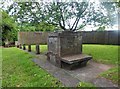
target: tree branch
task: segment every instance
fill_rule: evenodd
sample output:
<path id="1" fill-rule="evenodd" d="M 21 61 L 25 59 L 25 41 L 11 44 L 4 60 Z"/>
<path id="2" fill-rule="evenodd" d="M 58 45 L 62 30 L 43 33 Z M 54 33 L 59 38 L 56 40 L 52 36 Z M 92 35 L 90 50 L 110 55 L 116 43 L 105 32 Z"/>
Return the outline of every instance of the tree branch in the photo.
<path id="1" fill-rule="evenodd" d="M 69 29 L 72 30 L 74 26 L 75 25 L 78 18 L 78 16 L 72 26 L 73 27 Z"/>
<path id="2" fill-rule="evenodd" d="M 60 7 L 59 2 L 57 2 L 58 9 L 60 10 L 60 16 L 59 21 L 59 25 L 62 29 L 66 30 L 65 25 L 65 21 L 62 13 L 62 9 Z M 62 24 L 61 22 L 62 20 Z M 63 27 L 62 25 L 63 23 Z"/>
<path id="3" fill-rule="evenodd" d="M 59 19 L 59 25 L 62 29 L 66 30 L 67 29 L 63 26 L 62 25 Z"/>
<path id="4" fill-rule="evenodd" d="M 75 28 L 71 31 L 75 31 L 77 27 L 78 23 L 80 19 L 80 16 L 77 20 L 76 25 L 75 23 Z"/>
<path id="5" fill-rule="evenodd" d="M 65 26 L 65 22 L 62 12 L 62 10 L 59 6 L 61 17 L 63 24 L 64 28 Z"/>
<path id="6" fill-rule="evenodd" d="M 75 31 L 77 27 L 78 23 L 80 19 L 80 18 L 87 8 L 87 5 L 86 7 L 81 13 L 80 11 L 80 15 L 76 21 L 77 21 L 75 24 L 75 28 L 73 29 L 72 27 L 73 30 L 71 31 Z M 73 25 L 73 27 L 74 27 L 74 26 Z"/>

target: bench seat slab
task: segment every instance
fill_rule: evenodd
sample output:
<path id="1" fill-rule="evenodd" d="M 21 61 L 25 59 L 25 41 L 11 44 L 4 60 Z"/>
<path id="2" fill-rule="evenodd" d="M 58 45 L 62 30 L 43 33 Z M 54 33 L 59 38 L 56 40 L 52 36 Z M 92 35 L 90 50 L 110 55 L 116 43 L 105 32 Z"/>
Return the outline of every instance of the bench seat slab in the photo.
<path id="1" fill-rule="evenodd" d="M 61 61 L 65 62 L 69 64 L 73 64 L 78 62 L 87 61 L 93 58 L 91 57 L 93 56 L 91 56 L 84 54 L 76 54 L 78 55 L 73 55 L 65 56 L 61 58 Z"/>

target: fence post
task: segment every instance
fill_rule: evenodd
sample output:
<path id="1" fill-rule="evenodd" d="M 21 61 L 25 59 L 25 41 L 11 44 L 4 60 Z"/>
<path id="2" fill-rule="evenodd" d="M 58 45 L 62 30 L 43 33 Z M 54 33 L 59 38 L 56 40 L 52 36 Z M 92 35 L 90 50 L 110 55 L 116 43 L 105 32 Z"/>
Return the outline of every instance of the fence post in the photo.
<path id="1" fill-rule="evenodd" d="M 36 44 L 36 54 L 40 54 L 40 51 L 39 44 Z"/>
<path id="2" fill-rule="evenodd" d="M 20 49 L 22 49 L 21 43 L 19 46 Z"/>
<path id="3" fill-rule="evenodd" d="M 25 44 L 23 44 L 23 50 L 26 50 Z"/>
<path id="4" fill-rule="evenodd" d="M 31 52 L 31 45 L 28 45 L 28 52 Z"/>

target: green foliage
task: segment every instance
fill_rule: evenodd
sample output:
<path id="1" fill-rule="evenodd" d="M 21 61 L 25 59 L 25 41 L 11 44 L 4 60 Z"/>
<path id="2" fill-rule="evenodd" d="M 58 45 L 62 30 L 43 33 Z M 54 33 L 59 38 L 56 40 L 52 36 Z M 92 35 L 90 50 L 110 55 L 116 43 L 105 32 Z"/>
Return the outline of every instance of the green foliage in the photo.
<path id="1" fill-rule="evenodd" d="M 27 23 L 22 24 L 22 28 L 20 25 L 19 27 L 20 31 L 40 31 L 45 32 L 50 31 L 54 31 L 56 27 L 50 24 L 44 23 L 45 22 L 40 22 L 40 23 L 35 25 L 35 27 L 33 24 Z"/>
<path id="2" fill-rule="evenodd" d="M 110 25 L 113 26 L 114 24 L 118 24 L 118 18 L 117 20 L 118 16 L 118 10 L 117 12 L 118 7 L 117 9 L 118 2 L 109 2 L 110 1 L 108 0 L 108 2 L 102 2 L 101 3 L 104 8 L 105 8 L 105 12 L 107 13 L 108 18 L 110 18 Z M 105 20 L 107 19 L 102 19 Z"/>
<path id="3" fill-rule="evenodd" d="M 120 0 L 118 3 L 118 7 L 120 7 Z"/>
<path id="4" fill-rule="evenodd" d="M 2 27 L 2 41 L 5 42 L 6 40 L 11 41 L 15 41 L 17 38 L 17 25 L 12 17 L 9 16 L 5 11 L 1 10 L 0 9 L 0 13 L 2 13 L 2 21 L 0 23 L 0 27 Z"/>
<path id="5" fill-rule="evenodd" d="M 49 74 L 44 70 L 41 68 L 37 66 L 35 66 L 37 65 L 30 60 L 35 56 L 31 56 L 31 55 L 16 48 L 3 48 L 2 51 L 3 55 L 2 68 L 2 86 L 5 87 L 58 87 L 63 86 L 59 81 Z M 2 60 L 1 58 L 0 60 Z"/>
<path id="6" fill-rule="evenodd" d="M 55 27 L 56 26 L 54 26 L 50 24 L 48 24 L 42 21 L 41 13 L 40 8 L 41 8 L 39 3 L 37 2 L 15 2 L 9 7 L 8 12 L 12 12 L 12 16 L 13 16 L 15 17 L 17 22 L 19 23 L 19 27 L 20 31 L 53 31 Z M 17 11 L 19 12 L 16 12 Z"/>
<path id="7" fill-rule="evenodd" d="M 80 29 L 89 24 L 91 24 L 97 26 L 104 26 L 109 25 L 109 21 L 110 21 L 108 17 L 109 16 L 107 16 L 100 10 L 96 10 L 96 8 L 100 8 L 100 9 L 104 10 L 106 9 L 101 6 L 99 7 L 95 7 L 95 3 L 83 2 L 52 2 L 44 3 L 44 1 L 41 8 L 41 12 L 44 16 L 45 17 L 40 19 L 42 19 L 49 23 L 56 25 L 58 25 L 60 27 L 65 30 L 70 30 L 74 31 Z M 80 22 L 81 22 L 81 24 L 77 24 Z"/>
<path id="8" fill-rule="evenodd" d="M 23 25 L 22 23 L 22 28 L 20 25 L 19 27 L 20 31 L 35 31 L 36 27 L 31 25 L 32 24 L 28 24 L 24 23 Z"/>
<path id="9" fill-rule="evenodd" d="M 22 24 L 28 22 L 26 23 L 30 23 L 36 27 L 36 25 L 41 25 L 37 27 L 40 27 L 39 29 L 37 28 L 35 29 L 37 30 L 48 31 L 52 29 L 53 32 L 53 28 L 56 27 L 62 28 L 64 30 L 71 30 L 73 31 L 78 30 L 84 27 L 89 24 L 102 27 L 110 24 L 111 18 L 110 19 L 107 12 L 107 14 L 105 13 L 106 9 L 106 8 L 109 9 L 108 7 L 105 7 L 101 5 L 96 5 L 96 3 L 84 2 L 51 2 L 47 2 L 41 1 L 41 3 L 37 2 L 15 2 L 9 7 L 8 12 L 13 14 L 12 15 L 17 19 L 15 20 Z M 53 26 L 51 28 L 51 25 L 55 25 Z M 114 17 L 114 16 L 115 15 L 111 16 Z M 47 25 L 50 24 L 50 26 Z M 46 27 L 46 29 L 43 28 Z M 109 3 L 112 4 L 114 3 Z"/>
<path id="10" fill-rule="evenodd" d="M 105 26 L 101 27 L 100 27 L 96 30 L 99 31 L 105 31 Z"/>
<path id="11" fill-rule="evenodd" d="M 50 24 L 44 23 L 46 22 L 42 22 L 36 25 L 36 31 L 45 31 L 43 32 L 50 31 L 54 31 L 55 30 L 55 26 Z"/>

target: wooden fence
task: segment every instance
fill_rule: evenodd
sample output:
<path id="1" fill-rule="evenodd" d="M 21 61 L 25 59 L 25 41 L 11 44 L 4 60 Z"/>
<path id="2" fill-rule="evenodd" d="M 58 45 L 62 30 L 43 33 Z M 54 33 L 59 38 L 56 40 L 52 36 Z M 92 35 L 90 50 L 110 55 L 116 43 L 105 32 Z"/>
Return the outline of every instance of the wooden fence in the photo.
<path id="1" fill-rule="evenodd" d="M 118 39 L 120 36 L 120 30 L 116 30 L 112 31 L 82 31 L 80 32 L 82 36 L 83 42 L 83 44 L 107 44 L 118 45 L 120 44 L 118 40 L 120 39 Z M 19 32 L 18 35 L 18 42 L 21 44 L 47 44 L 47 38 L 49 33 L 45 32 Z"/>
<path id="2" fill-rule="evenodd" d="M 120 43 L 119 44 L 119 39 L 118 38 L 120 37 L 119 33 L 120 35 L 120 30 L 115 30 L 113 31 L 84 31 L 80 32 L 82 36 L 83 40 L 83 43 L 86 44 L 106 44 L 119 45 Z"/>
<path id="3" fill-rule="evenodd" d="M 42 44 L 47 44 L 47 40 L 48 34 L 47 32 L 19 32 L 18 35 L 18 43 L 22 44 L 23 45 L 24 44 L 29 45 Z"/>

